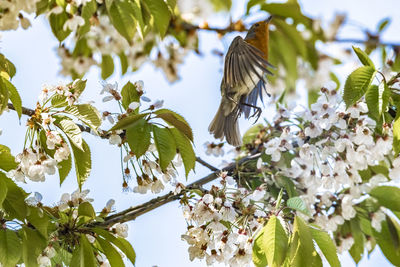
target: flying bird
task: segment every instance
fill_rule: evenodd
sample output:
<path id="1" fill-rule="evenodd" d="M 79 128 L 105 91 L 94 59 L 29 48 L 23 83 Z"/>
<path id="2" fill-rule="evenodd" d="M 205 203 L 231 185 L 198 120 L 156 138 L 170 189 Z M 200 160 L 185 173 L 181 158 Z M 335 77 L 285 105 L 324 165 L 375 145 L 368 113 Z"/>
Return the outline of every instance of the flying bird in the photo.
<path id="1" fill-rule="evenodd" d="M 217 112 L 208 129 L 217 139 L 222 139 L 225 137 L 227 142 L 234 146 L 240 146 L 242 142 L 237 120 L 243 113 L 246 119 L 256 116 L 257 120 L 261 114 L 261 108 L 256 106 L 258 98 L 262 99 L 264 90 L 269 95 L 265 86 L 266 82 L 265 78 L 266 74 L 272 74 L 266 67 L 273 67 L 268 61 L 269 26 L 272 16 L 267 19 L 256 23 L 252 25 L 244 39 L 238 35 L 232 42 L 225 57 L 223 77 L 220 86 L 222 98 Z M 252 109 L 254 113 L 250 116 Z"/>

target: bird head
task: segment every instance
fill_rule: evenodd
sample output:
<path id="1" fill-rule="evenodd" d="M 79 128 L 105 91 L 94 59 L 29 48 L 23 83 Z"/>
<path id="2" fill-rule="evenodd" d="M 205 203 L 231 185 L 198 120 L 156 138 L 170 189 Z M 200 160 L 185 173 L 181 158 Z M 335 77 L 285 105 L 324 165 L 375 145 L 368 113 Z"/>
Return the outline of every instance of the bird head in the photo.
<path id="1" fill-rule="evenodd" d="M 260 34 L 267 34 L 268 32 L 270 22 L 272 18 L 272 16 L 269 16 L 266 20 L 260 21 L 253 24 L 249 30 L 247 35 L 246 38 L 249 39 L 255 38 Z"/>

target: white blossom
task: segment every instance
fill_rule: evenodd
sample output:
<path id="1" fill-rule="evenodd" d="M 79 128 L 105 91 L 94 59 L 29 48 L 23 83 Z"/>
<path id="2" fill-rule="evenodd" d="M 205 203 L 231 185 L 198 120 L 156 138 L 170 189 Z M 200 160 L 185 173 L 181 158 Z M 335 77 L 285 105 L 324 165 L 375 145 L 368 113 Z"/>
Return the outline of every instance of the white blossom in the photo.
<path id="1" fill-rule="evenodd" d="M 119 237 L 126 238 L 128 237 L 128 225 L 125 223 L 118 223 L 113 226 L 115 229 L 116 233 Z"/>
<path id="2" fill-rule="evenodd" d="M 81 16 L 75 15 L 66 21 L 65 22 L 63 26 L 63 30 L 66 31 L 68 30 L 75 31 L 79 28 L 77 27 L 83 26 L 85 23 L 85 21 Z"/>

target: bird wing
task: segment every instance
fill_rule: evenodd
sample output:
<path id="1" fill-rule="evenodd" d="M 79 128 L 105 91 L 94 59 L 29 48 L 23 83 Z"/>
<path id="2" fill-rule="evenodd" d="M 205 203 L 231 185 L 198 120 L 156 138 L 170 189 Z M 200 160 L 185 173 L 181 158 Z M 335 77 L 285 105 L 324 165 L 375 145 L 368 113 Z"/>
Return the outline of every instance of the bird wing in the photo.
<path id="1" fill-rule="evenodd" d="M 264 81 L 263 73 L 273 74 L 266 68 L 269 66 L 273 66 L 263 58 L 263 52 L 245 41 L 242 37 L 238 36 L 232 42 L 225 58 L 223 84 L 225 85 L 226 95 L 235 94 L 248 94 L 256 87 L 260 80 Z"/>

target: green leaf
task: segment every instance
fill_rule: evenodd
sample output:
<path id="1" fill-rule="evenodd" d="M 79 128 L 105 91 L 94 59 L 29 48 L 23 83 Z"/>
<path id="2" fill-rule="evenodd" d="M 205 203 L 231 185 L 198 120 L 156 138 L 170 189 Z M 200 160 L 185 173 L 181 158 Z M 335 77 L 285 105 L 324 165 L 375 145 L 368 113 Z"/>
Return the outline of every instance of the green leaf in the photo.
<path id="1" fill-rule="evenodd" d="M 295 23 L 301 23 L 305 25 L 307 27 L 312 29 L 312 20 L 309 18 L 303 15 L 301 11 L 300 6 L 297 1 L 288 1 L 284 3 L 266 3 L 262 5 L 261 6 L 261 10 L 267 11 L 270 14 L 278 17 L 291 18 L 293 19 Z"/>
<path id="2" fill-rule="evenodd" d="M 344 92 L 343 98 L 346 104 L 347 108 L 355 104 L 366 92 L 372 81 L 375 76 L 376 71 L 373 67 L 369 66 L 364 66 L 357 69 L 350 74 L 347 79 L 345 83 Z"/>
<path id="3" fill-rule="evenodd" d="M 196 161 L 196 157 L 192 144 L 188 138 L 188 137 L 183 134 L 178 130 L 175 128 L 171 128 L 170 130 L 174 137 L 176 145 L 180 155 L 181 155 L 185 170 L 185 174 L 187 178 L 190 171 L 190 170 L 194 170 Z"/>
<path id="4" fill-rule="evenodd" d="M 133 264 L 135 264 L 136 255 L 134 250 L 132 246 L 128 241 L 123 238 L 119 237 L 116 237 L 109 232 L 103 229 L 99 228 L 94 228 L 93 231 L 99 235 L 100 235 L 106 239 L 107 241 L 111 242 L 119 248 L 127 257 L 131 262 Z"/>
<path id="5" fill-rule="evenodd" d="M 279 209 L 282 201 L 283 193 L 283 188 L 281 188 L 278 195 L 276 199 L 275 208 L 275 209 Z"/>
<path id="6" fill-rule="evenodd" d="M 244 134 L 242 138 L 244 144 L 252 143 L 256 138 L 260 131 L 260 130 L 264 128 L 263 124 L 259 123 L 260 124 L 257 124 L 248 129 Z"/>
<path id="7" fill-rule="evenodd" d="M 0 169 L 4 170 L 5 171 L 9 171 L 13 169 L 16 169 L 18 165 L 14 157 L 11 153 L 10 149 L 6 146 L 0 144 Z"/>
<path id="8" fill-rule="evenodd" d="M 2 204 L 6 197 L 8 190 L 6 183 L 3 179 L 4 179 L 3 176 L 0 176 L 0 209 L 2 209 Z"/>
<path id="9" fill-rule="evenodd" d="M 265 0 L 249 0 L 246 7 L 246 15 L 248 15 L 251 8 L 257 5 L 265 3 Z"/>
<path id="10" fill-rule="evenodd" d="M 336 247 L 332 239 L 328 233 L 324 231 L 310 226 L 309 228 L 313 238 L 317 244 L 319 248 L 324 255 L 327 260 L 332 267 L 339 267 L 341 266 L 340 262 L 338 258 Z"/>
<path id="11" fill-rule="evenodd" d="M 386 215 L 386 219 L 388 226 L 389 231 L 391 234 L 391 238 L 395 249 L 399 249 L 400 242 L 399 235 L 399 225 L 397 221 L 393 221 L 390 217 Z"/>
<path id="12" fill-rule="evenodd" d="M 299 197 L 293 197 L 288 199 L 286 204 L 288 208 L 294 209 L 303 213 L 306 215 L 310 215 L 310 211 L 309 210 L 302 199 Z"/>
<path id="13" fill-rule="evenodd" d="M 291 258 L 291 263 L 290 261 L 291 266 L 311 266 L 314 260 L 313 255 L 314 251 L 315 251 L 314 247 L 311 233 L 309 229 L 303 220 L 298 216 L 296 216 L 294 221 L 293 232 L 294 238 L 293 238 L 296 242 L 292 243 L 291 246 L 294 245 L 295 251 L 294 249 Z"/>
<path id="14" fill-rule="evenodd" d="M 334 72 L 330 72 L 330 76 L 331 80 L 335 82 L 336 86 L 335 90 L 338 91 L 340 87 L 340 81 L 336 74 Z"/>
<path id="15" fill-rule="evenodd" d="M 386 258 L 394 265 L 396 266 L 400 266 L 400 250 L 397 248 L 395 246 L 396 241 L 394 242 L 392 235 L 389 229 L 389 225 L 387 221 L 389 219 L 390 221 L 390 218 L 386 218 L 388 219 L 382 222 L 382 227 L 381 232 L 378 232 L 374 230 L 374 235 L 378 244 Z"/>
<path id="16" fill-rule="evenodd" d="M 78 39 L 72 52 L 72 56 L 73 58 L 82 57 L 92 57 L 93 52 L 91 48 L 89 46 L 86 38 L 82 37 L 83 38 Z M 81 29 L 81 28 L 82 27 L 78 28 Z"/>
<path id="17" fill-rule="evenodd" d="M 79 204 L 78 211 L 78 216 L 84 216 L 89 217 L 94 219 L 96 216 L 96 214 L 92 205 L 88 202 L 81 202 L 83 203 Z"/>
<path id="18" fill-rule="evenodd" d="M 397 53 L 393 63 L 391 66 L 391 69 L 394 71 L 399 72 L 400 70 L 400 53 Z"/>
<path id="19" fill-rule="evenodd" d="M 47 238 L 48 234 L 49 233 L 47 233 L 50 220 L 49 222 L 49 217 L 42 211 L 38 209 L 40 208 L 29 206 L 28 209 L 28 214 L 27 219 L 31 225 L 32 224 L 35 227 L 44 238 Z"/>
<path id="20" fill-rule="evenodd" d="M 55 2 L 57 5 L 62 7 L 65 8 L 67 4 L 66 1 L 67 0 L 55 0 Z"/>
<path id="21" fill-rule="evenodd" d="M 6 85 L 1 81 L 5 80 L 3 76 L 0 76 L 1 77 L 0 82 L 0 116 L 4 110 L 8 107 L 9 93 L 9 91 Z"/>
<path id="22" fill-rule="evenodd" d="M 72 90 L 75 96 L 76 95 L 78 97 L 82 94 L 86 87 L 87 80 L 78 79 L 80 80 L 75 80 L 75 81 L 69 84 L 68 85 L 68 86 L 72 86 Z"/>
<path id="23" fill-rule="evenodd" d="M 143 3 L 146 5 L 150 12 L 153 17 L 155 26 L 162 37 L 164 37 L 169 26 L 171 15 L 167 5 L 163 0 L 143 0 Z"/>
<path id="24" fill-rule="evenodd" d="M 9 75 L 8 76 L 12 78 L 16 73 L 16 69 L 13 63 L 7 59 L 4 55 L 0 53 L 0 72 L 4 71 L 5 72 Z"/>
<path id="25" fill-rule="evenodd" d="M 391 210 L 396 211 L 400 211 L 400 188 L 392 186 L 379 186 L 372 189 L 369 194 L 373 197 L 377 199 L 381 205 Z"/>
<path id="26" fill-rule="evenodd" d="M 393 123 L 393 151 L 394 151 L 396 156 L 399 154 L 400 150 L 400 112 L 397 112 L 396 117 Z"/>
<path id="27" fill-rule="evenodd" d="M 53 266 L 69 266 L 72 257 L 72 253 L 63 248 L 58 248 L 57 251 L 56 255 L 51 259 L 52 261 Z M 59 265 L 56 265 L 57 264 Z"/>
<path id="28" fill-rule="evenodd" d="M 361 231 L 366 235 L 369 236 L 373 236 L 373 234 L 371 222 L 369 215 L 369 213 L 364 209 L 358 207 L 356 208 L 357 212 L 357 216 L 359 220 L 360 224 Z"/>
<path id="29" fill-rule="evenodd" d="M 60 184 L 61 186 L 70 172 L 72 168 L 72 159 L 71 154 L 70 154 L 67 159 L 62 161 L 58 163 L 58 169 L 60 180 Z"/>
<path id="30" fill-rule="evenodd" d="M 84 25 L 79 27 L 78 31 L 78 35 L 81 36 L 82 36 L 88 32 L 89 32 L 91 25 L 91 24 L 90 20 L 97 9 L 97 5 L 96 0 L 92 0 L 87 2 L 86 3 L 82 8 L 82 10 L 81 15 L 83 19 L 84 17 L 85 23 Z"/>
<path id="31" fill-rule="evenodd" d="M 308 41 L 306 41 L 307 49 L 308 61 L 313 69 L 313 70 L 317 70 L 319 65 L 320 54 L 317 50 L 315 46 L 315 42 L 314 42 L 310 40 Z"/>
<path id="32" fill-rule="evenodd" d="M 12 219 L 16 218 L 22 221 L 26 217 L 27 213 L 27 204 L 25 203 L 25 199 L 28 194 L 21 188 L 15 184 L 12 180 L 8 178 L 0 171 L 0 177 L 5 183 L 7 187 L 7 194 L 2 204 L 3 208 L 6 212 L 8 216 L 5 217 Z"/>
<path id="33" fill-rule="evenodd" d="M 287 235 L 278 218 L 274 215 L 270 217 L 270 218 L 267 224 L 263 229 L 263 239 L 261 248 L 266 256 L 267 261 L 271 267 L 276 266 L 281 266 L 284 261 L 286 256 L 288 243 L 288 239 Z"/>
<path id="34" fill-rule="evenodd" d="M 295 48 L 295 44 L 291 43 L 284 35 L 283 33 L 276 31 L 270 31 L 270 42 L 271 48 L 269 56 L 272 56 L 272 54 L 276 53 L 276 62 L 272 62 L 272 57 L 271 59 L 271 63 L 279 68 L 279 64 L 283 65 L 287 73 L 285 76 L 287 88 L 293 91 L 295 87 L 298 75 L 297 62 L 297 56 Z M 283 50 L 283 48 L 287 52 L 283 53 L 278 52 Z"/>
<path id="35" fill-rule="evenodd" d="M 122 88 L 121 92 L 122 100 L 121 100 L 123 108 L 126 110 L 127 110 L 130 103 L 135 102 L 140 102 L 140 97 L 137 90 L 136 91 L 136 86 L 130 82 L 129 82 Z"/>
<path id="36" fill-rule="evenodd" d="M 59 14 L 51 14 L 49 18 L 50 25 L 53 33 L 59 41 L 60 42 L 61 42 L 66 39 L 71 32 L 70 30 L 64 31 L 63 27 L 65 22 L 68 20 L 68 16 L 66 12 L 63 12 Z"/>
<path id="37" fill-rule="evenodd" d="M 210 1 L 213 5 L 215 11 L 229 11 L 231 7 L 232 3 L 232 0 L 210 0 Z"/>
<path id="38" fill-rule="evenodd" d="M 81 131 L 79 127 L 72 120 L 65 116 L 60 116 L 56 115 L 52 117 L 56 120 L 55 121 L 54 124 L 64 132 L 73 145 L 77 147 L 82 150 L 83 150 L 82 143 L 83 141 Z"/>
<path id="39" fill-rule="evenodd" d="M 83 184 L 89 176 L 90 175 L 91 167 L 91 156 L 90 149 L 86 142 L 82 139 L 82 144 L 83 150 L 82 150 L 77 147 L 72 143 L 71 144 L 71 148 L 72 148 L 75 166 L 77 181 L 80 189 L 81 189 Z"/>
<path id="40" fill-rule="evenodd" d="M 20 233 L 22 237 L 22 256 L 25 266 L 29 267 L 34 266 L 38 266 L 37 258 L 42 252 L 47 245 L 47 240 L 36 230 L 23 226 L 21 230 L 20 229 Z"/>
<path id="41" fill-rule="evenodd" d="M 157 126 L 153 125 L 153 135 L 155 144 L 159 155 L 160 165 L 162 171 L 165 171 L 168 166 L 175 156 L 176 152 L 176 146 L 175 141 L 173 136 L 168 128 L 161 128 Z"/>
<path id="42" fill-rule="evenodd" d="M 151 135 L 150 134 L 151 130 L 151 126 L 147 121 L 143 119 L 139 119 L 134 125 L 128 128 L 127 127 L 126 133 L 127 141 L 131 150 L 136 156 L 136 158 L 138 158 L 144 154 L 148 149 L 149 148 Z"/>
<path id="43" fill-rule="evenodd" d="M 107 8 L 110 20 L 113 25 L 118 32 L 127 40 L 129 44 L 132 44 L 134 35 L 136 30 L 136 21 L 129 2 L 131 1 L 123 0 L 118 0 L 116 1 L 107 1 L 106 3 Z M 110 7 L 107 3 L 110 2 Z"/>
<path id="44" fill-rule="evenodd" d="M 364 249 L 365 237 L 361 230 L 360 222 L 357 216 L 350 221 L 351 233 L 354 239 L 354 243 L 350 249 L 349 252 L 355 262 L 358 263 L 361 259 L 363 255 Z"/>
<path id="45" fill-rule="evenodd" d="M 377 27 L 378 33 L 381 33 L 388 25 L 391 21 L 391 19 L 389 18 L 385 18 L 383 19 L 378 23 Z"/>
<path id="46" fill-rule="evenodd" d="M 21 98 L 17 90 L 13 84 L 8 80 L 4 78 L 4 77 L 0 75 L 0 87 L 5 87 L 8 92 L 8 96 L 14 107 L 17 113 L 19 118 L 21 117 L 22 113 L 22 103 Z M 0 108 L 1 110 L 1 106 Z"/>
<path id="47" fill-rule="evenodd" d="M 354 46 L 352 46 L 353 49 L 356 54 L 361 62 L 364 66 L 370 66 L 374 68 L 375 70 L 375 66 L 374 64 L 367 54 L 359 48 Z"/>
<path id="48" fill-rule="evenodd" d="M 101 76 L 103 80 L 105 80 L 109 77 L 111 76 L 114 71 L 114 62 L 112 56 L 103 54 L 102 56 L 101 69 Z"/>
<path id="49" fill-rule="evenodd" d="M 97 240 L 102 248 L 102 250 L 105 255 L 110 263 L 111 267 L 114 267 L 125 266 L 120 254 L 114 247 L 114 246 L 107 241 L 101 238 L 97 238 Z"/>
<path id="50" fill-rule="evenodd" d="M 288 193 L 290 199 L 291 198 L 298 196 L 298 194 L 296 190 L 296 188 L 291 178 L 285 177 L 287 176 L 283 176 L 278 178 L 281 183 L 282 183 L 285 188 L 287 193 Z"/>
<path id="51" fill-rule="evenodd" d="M 84 267 L 93 267 L 97 266 L 97 262 L 94 256 L 94 252 L 92 246 L 89 242 L 84 234 L 80 234 L 80 244 L 76 246 L 72 256 L 72 258 L 69 266 Z"/>
<path id="52" fill-rule="evenodd" d="M 102 121 L 101 116 L 99 112 L 96 108 L 89 104 L 77 104 L 79 105 L 75 105 L 69 106 L 63 111 L 74 116 L 87 125 L 91 128 L 95 130 L 101 125 Z"/>
<path id="53" fill-rule="evenodd" d="M 264 267 L 268 265 L 265 253 L 262 248 L 263 246 L 263 238 L 264 232 L 262 229 L 255 239 L 254 242 L 252 251 L 253 251 L 252 255 L 252 259 L 255 266 L 258 267 Z"/>
<path id="54" fill-rule="evenodd" d="M 144 20 L 142 12 L 141 1 L 139 0 L 132 0 L 128 2 L 129 4 L 130 12 L 132 13 L 136 20 L 138 30 L 141 38 L 143 39 L 144 37 L 145 32 L 146 24 L 144 21 Z"/>
<path id="55" fill-rule="evenodd" d="M 156 116 L 162 119 L 170 125 L 175 127 L 176 128 L 185 135 L 193 142 L 193 133 L 187 121 L 180 115 L 179 114 L 168 109 L 161 109 L 154 112 L 154 113 L 158 115 Z"/>
<path id="56" fill-rule="evenodd" d="M 283 33 L 287 40 L 289 42 L 296 45 L 293 46 L 297 53 L 298 54 L 306 60 L 307 60 L 307 46 L 305 41 L 300 33 L 296 28 L 296 25 L 289 25 L 285 20 L 279 19 L 274 19 L 273 23 L 277 28 L 277 30 Z"/>
<path id="57" fill-rule="evenodd" d="M 166 0 L 166 2 L 168 5 L 171 11 L 173 11 L 175 9 L 177 2 L 177 0 Z"/>
<path id="58" fill-rule="evenodd" d="M 311 105 L 317 102 L 318 99 L 320 95 L 320 90 L 316 90 L 313 89 L 309 90 L 308 91 L 308 107 L 311 108 Z"/>
<path id="59" fill-rule="evenodd" d="M 66 96 L 57 94 L 56 94 L 52 97 L 51 101 L 51 105 L 58 108 L 67 106 L 68 104 Z"/>
<path id="60" fill-rule="evenodd" d="M 86 84 L 87 80 L 83 80 L 79 79 L 74 81 L 66 85 L 75 96 L 77 98 L 79 98 L 81 94 L 82 94 L 86 87 Z M 60 108 L 68 105 L 67 98 L 66 96 L 57 94 L 53 96 L 51 100 L 51 104 L 56 107 Z"/>
<path id="61" fill-rule="evenodd" d="M 382 113 L 385 112 L 389 103 L 390 95 L 391 93 L 386 83 L 382 82 L 379 86 L 375 85 L 370 85 L 365 95 L 366 102 L 368 106 L 368 115 L 373 119 L 377 121 L 381 120 Z"/>
<path id="62" fill-rule="evenodd" d="M 127 57 L 124 52 L 122 52 L 118 54 L 119 58 L 120 58 L 121 68 L 121 74 L 124 75 L 126 73 L 129 66 L 128 60 Z"/>
<path id="63" fill-rule="evenodd" d="M 21 253 L 22 247 L 21 241 L 18 237 L 15 231 L 14 231 L 7 229 L 2 229 L 4 228 L 0 229 L 0 263 L 4 266 L 16 266 L 16 265 L 19 261 L 21 257 Z"/>
<path id="64" fill-rule="evenodd" d="M 121 119 L 109 130 L 107 131 L 113 131 L 122 129 L 126 129 L 132 126 L 139 120 L 145 117 L 149 113 L 145 113 L 141 114 L 131 114 Z"/>

